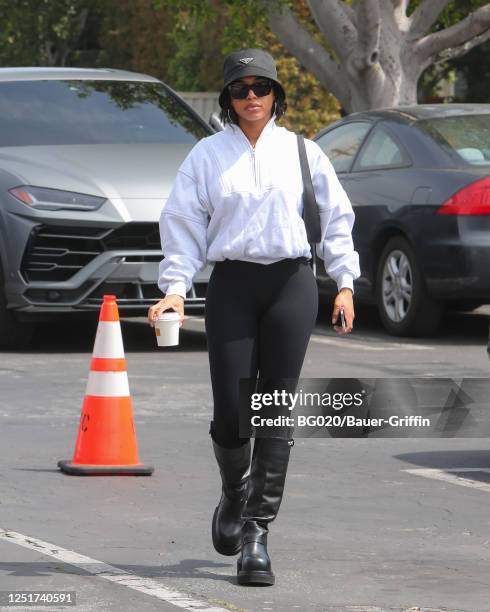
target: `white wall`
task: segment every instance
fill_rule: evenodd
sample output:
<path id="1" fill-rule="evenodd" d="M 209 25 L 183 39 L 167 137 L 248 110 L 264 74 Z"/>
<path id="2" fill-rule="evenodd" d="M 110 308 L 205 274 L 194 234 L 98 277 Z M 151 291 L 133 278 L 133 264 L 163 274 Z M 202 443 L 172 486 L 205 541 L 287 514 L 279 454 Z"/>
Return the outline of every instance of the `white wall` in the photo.
<path id="1" fill-rule="evenodd" d="M 176 92 L 207 122 L 210 116 L 214 111 L 219 113 L 220 109 L 218 101 L 219 95 L 220 92 Z"/>

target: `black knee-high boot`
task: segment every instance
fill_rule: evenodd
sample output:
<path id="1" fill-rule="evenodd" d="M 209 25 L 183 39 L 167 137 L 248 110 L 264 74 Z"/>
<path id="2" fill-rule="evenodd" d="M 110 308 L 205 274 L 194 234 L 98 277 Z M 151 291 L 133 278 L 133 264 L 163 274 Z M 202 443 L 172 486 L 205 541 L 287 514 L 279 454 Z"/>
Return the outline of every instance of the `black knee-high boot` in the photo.
<path id="1" fill-rule="evenodd" d="M 215 456 L 219 467 L 222 481 L 222 493 L 221 498 L 215 510 L 212 521 L 212 536 L 213 544 L 217 552 L 224 555 L 234 555 L 240 552 L 241 545 L 241 538 L 243 522 L 242 513 L 247 500 L 248 484 L 250 474 L 251 444 L 249 439 L 244 445 L 237 448 L 226 448 L 221 446 L 214 440 L 212 425 L 210 431 L 212 437 Z"/>
<path id="2" fill-rule="evenodd" d="M 268 525 L 276 517 L 282 499 L 290 453 L 290 449 L 295 441 L 278 438 L 264 438 L 255 440 L 250 479 L 248 499 L 243 514 L 244 524 L 242 530 L 242 551 L 237 563 L 237 579 L 239 584 L 263 584 L 270 585 L 274 584 L 275 578 L 272 571 L 270 558 L 267 551 L 267 543 Z"/>

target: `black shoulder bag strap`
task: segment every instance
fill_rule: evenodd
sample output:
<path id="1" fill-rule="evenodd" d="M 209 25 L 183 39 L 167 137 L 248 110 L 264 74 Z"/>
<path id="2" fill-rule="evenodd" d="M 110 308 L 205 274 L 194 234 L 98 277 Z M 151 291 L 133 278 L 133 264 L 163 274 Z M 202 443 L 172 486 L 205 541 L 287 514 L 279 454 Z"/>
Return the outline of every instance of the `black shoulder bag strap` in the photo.
<path id="1" fill-rule="evenodd" d="M 316 277 L 316 244 L 320 242 L 321 238 L 321 231 L 320 218 L 309 167 L 304 140 L 304 138 L 301 134 L 297 134 L 298 148 L 303 184 L 303 217 L 306 229 L 307 237 L 310 244 L 312 255 L 312 267 Z"/>

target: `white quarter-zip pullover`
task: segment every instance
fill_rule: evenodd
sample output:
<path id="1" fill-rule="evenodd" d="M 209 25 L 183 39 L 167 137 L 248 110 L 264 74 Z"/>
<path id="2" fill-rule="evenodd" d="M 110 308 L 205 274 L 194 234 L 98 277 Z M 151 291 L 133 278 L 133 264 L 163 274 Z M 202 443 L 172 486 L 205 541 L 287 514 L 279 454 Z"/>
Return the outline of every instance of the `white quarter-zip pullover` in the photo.
<path id="1" fill-rule="evenodd" d="M 159 266 L 159 287 L 164 294 L 178 294 L 185 298 L 195 275 L 207 263 L 227 259 L 269 264 L 285 258 L 312 257 L 302 216 L 303 208 L 303 186 L 296 134 L 276 125 L 274 116 L 264 128 L 254 148 L 238 125 L 228 124 L 223 131 L 203 139 L 196 144 L 180 167 L 172 190 L 160 216 L 160 233 L 164 257 Z M 336 281 L 339 290 L 344 287 L 353 288 L 353 280 L 360 276 L 358 255 L 353 246 L 351 232 L 354 221 L 352 206 L 327 157 L 316 143 L 305 138 L 306 150 L 319 211 L 322 237 L 316 248 L 318 256 L 323 260 L 327 274 Z"/>

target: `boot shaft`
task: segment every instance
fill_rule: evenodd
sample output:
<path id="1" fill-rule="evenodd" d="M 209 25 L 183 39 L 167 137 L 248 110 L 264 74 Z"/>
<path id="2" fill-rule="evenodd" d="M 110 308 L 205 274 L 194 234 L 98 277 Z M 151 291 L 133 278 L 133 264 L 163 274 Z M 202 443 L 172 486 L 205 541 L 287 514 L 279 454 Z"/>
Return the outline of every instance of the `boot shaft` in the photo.
<path id="1" fill-rule="evenodd" d="M 278 512 L 282 499 L 289 460 L 291 447 L 294 442 L 286 439 L 274 438 L 260 438 L 255 440 L 249 484 L 248 497 L 243 516 L 246 521 L 255 521 L 263 525 L 274 520 Z"/>
<path id="2" fill-rule="evenodd" d="M 220 473 L 224 491 L 228 497 L 233 498 L 237 493 L 247 489 L 247 484 L 250 476 L 251 458 L 251 444 L 250 439 L 240 447 L 234 448 L 223 447 L 216 442 L 213 433 L 213 424 L 211 421 L 210 430 L 214 453 Z"/>

